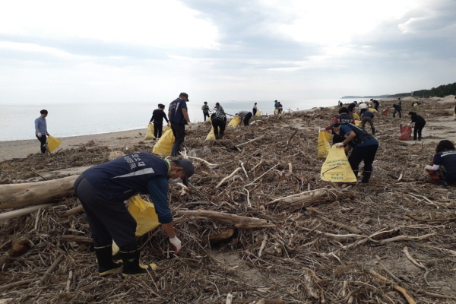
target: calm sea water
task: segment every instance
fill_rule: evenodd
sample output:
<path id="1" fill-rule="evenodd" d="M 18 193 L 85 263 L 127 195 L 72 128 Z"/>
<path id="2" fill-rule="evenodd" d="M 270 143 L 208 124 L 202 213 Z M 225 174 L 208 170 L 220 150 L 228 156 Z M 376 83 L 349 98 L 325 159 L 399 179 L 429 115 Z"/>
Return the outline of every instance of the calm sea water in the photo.
<path id="1" fill-rule="evenodd" d="M 34 120 L 40 116 L 39 111 L 44 108 L 49 111 L 47 122 L 48 132 L 57 138 L 131 130 L 135 129 L 146 128 L 153 111 L 158 103 L 124 102 L 126 103 L 70 103 L 39 105 L 16 105 L 0 104 L 0 141 L 35 139 L 34 126 Z M 339 99 L 314 99 L 302 101 L 281 101 L 285 112 L 291 111 L 310 109 L 314 107 L 336 106 Z M 233 114 L 243 110 L 251 110 L 255 101 L 220 101 L 226 113 Z M 199 122 L 203 120 L 201 108 L 203 102 L 195 102 L 189 101 L 187 105 L 191 122 Z M 257 101 L 258 109 L 264 114 L 272 114 L 274 109 L 274 101 Z M 211 109 L 215 106 L 215 102 L 207 101 Z M 167 113 L 168 103 L 165 109 Z"/>

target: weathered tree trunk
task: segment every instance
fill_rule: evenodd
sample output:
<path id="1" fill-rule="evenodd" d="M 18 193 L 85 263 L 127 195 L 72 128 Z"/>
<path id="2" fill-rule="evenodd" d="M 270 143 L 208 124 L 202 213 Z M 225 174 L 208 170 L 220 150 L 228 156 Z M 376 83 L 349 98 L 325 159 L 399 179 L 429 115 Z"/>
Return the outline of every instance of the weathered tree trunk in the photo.
<path id="1" fill-rule="evenodd" d="M 70 196 L 74 195 L 73 188 L 73 184 L 78 176 L 71 176 L 60 179 L 33 183 L 11 184 L 0 185 L 0 209 L 16 208 L 20 208 L 48 203 L 57 200 L 62 199 L 62 197 Z"/>
<path id="2" fill-rule="evenodd" d="M 239 228 L 243 228 L 247 229 L 254 228 L 259 228 L 276 227 L 276 225 L 270 223 L 266 220 L 252 217 L 240 216 L 236 215 L 212 211 L 198 210 L 177 210 L 177 216 L 191 216 L 205 218 L 209 218 L 213 220 L 234 224 L 234 227 Z"/>

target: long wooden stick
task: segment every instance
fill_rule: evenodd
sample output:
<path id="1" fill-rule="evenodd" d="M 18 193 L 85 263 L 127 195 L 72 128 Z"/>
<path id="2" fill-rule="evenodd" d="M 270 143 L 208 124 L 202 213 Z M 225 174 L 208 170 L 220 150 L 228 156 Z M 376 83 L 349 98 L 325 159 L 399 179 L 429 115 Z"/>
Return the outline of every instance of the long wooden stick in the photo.
<path id="1" fill-rule="evenodd" d="M 253 217 L 239 216 L 234 214 L 230 214 L 212 211 L 200 210 L 179 210 L 176 212 L 178 216 L 192 216 L 199 217 L 208 218 L 219 221 L 234 224 L 234 227 L 239 228 L 251 229 L 252 228 L 261 228 L 276 227 L 276 225 L 268 222 L 266 219 L 262 219 Z"/>
<path id="2" fill-rule="evenodd" d="M 51 204 L 41 204 L 43 205 L 38 205 L 25 208 L 17 210 L 6 212 L 0 214 L 0 221 L 5 221 L 5 220 L 29 214 L 34 212 L 43 208 L 47 208 L 53 205 Z"/>
<path id="3" fill-rule="evenodd" d="M 229 179 L 235 175 L 238 171 L 242 170 L 243 169 L 239 167 L 233 171 L 230 175 L 222 179 L 217 186 L 214 187 L 217 188 L 218 188 Z"/>
<path id="4" fill-rule="evenodd" d="M 262 135 L 262 136 L 256 138 L 240 144 L 239 144 L 234 147 L 239 147 L 255 141 L 260 139 L 264 137 L 266 135 Z"/>

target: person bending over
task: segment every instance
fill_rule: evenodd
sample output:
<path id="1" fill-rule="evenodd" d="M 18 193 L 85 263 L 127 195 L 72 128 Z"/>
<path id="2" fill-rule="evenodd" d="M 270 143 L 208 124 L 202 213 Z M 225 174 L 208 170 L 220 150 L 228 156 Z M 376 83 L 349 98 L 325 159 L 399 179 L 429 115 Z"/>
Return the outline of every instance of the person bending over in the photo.
<path id="1" fill-rule="evenodd" d="M 94 244 L 98 265 L 99 275 L 103 276 L 116 272 L 123 267 L 122 275 L 126 277 L 146 275 L 151 266 L 139 264 L 140 252 L 137 246 L 135 234 L 137 223 L 128 210 L 124 201 L 139 193 L 144 194 L 149 194 L 153 202 L 158 219 L 165 231 L 176 255 L 181 248 L 181 242 L 177 237 L 174 231 L 172 214 L 168 202 L 168 179 L 181 179 L 187 187 L 189 178 L 194 174 L 194 166 L 188 159 L 182 159 L 173 161 L 163 160 L 146 151 L 123 156 L 103 164 L 89 168 L 78 177 L 74 184 L 74 190 L 82 205 L 86 214 Z M 124 265 L 112 261 L 112 245 L 113 239 L 119 247 Z"/>
<path id="2" fill-rule="evenodd" d="M 434 156 L 432 165 L 425 166 L 426 171 L 432 176 L 430 177 L 437 175 L 439 179 L 442 183 L 445 186 L 456 183 L 456 150 L 454 145 L 451 141 L 447 140 L 443 140 L 438 143 L 436 149 L 436 153 Z"/>
<path id="3" fill-rule="evenodd" d="M 222 106 L 217 102 L 215 107 L 215 111 L 211 116 L 212 125 L 214 129 L 214 134 L 217 140 L 218 139 L 222 139 L 223 137 L 226 126 L 226 115 Z"/>
<path id="4" fill-rule="evenodd" d="M 344 138 L 344 141 L 334 145 L 339 148 L 343 148 L 346 144 L 348 149 L 353 149 L 348 159 L 355 176 L 358 176 L 359 166 L 362 160 L 364 164 L 362 183 L 368 183 L 373 170 L 373 164 L 378 147 L 378 141 L 364 130 L 352 124 L 346 124 L 342 125 L 338 121 L 331 124 L 334 133 L 339 134 Z"/>
<path id="5" fill-rule="evenodd" d="M 424 118 L 416 113 L 417 112 L 409 112 L 408 115 L 410 116 L 411 122 L 408 124 L 411 125 L 414 123 L 414 133 L 413 140 L 417 140 L 418 137 L 419 142 L 422 138 L 422 131 L 424 127 L 426 124 L 426 122 Z"/>

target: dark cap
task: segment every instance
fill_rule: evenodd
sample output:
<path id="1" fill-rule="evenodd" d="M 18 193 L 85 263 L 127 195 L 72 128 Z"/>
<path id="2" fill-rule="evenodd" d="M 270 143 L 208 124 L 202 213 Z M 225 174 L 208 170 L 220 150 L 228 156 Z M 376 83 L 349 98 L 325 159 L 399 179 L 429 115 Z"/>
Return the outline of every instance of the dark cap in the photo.
<path id="1" fill-rule="evenodd" d="M 188 185 L 188 180 L 194 173 L 194 167 L 192 163 L 187 159 L 178 159 L 180 160 L 176 160 L 183 169 L 186 175 L 186 177 L 183 181 L 183 182 L 187 187 Z"/>
<path id="2" fill-rule="evenodd" d="M 335 127 L 339 127 L 341 124 L 338 122 L 334 122 L 330 124 L 331 129 L 332 128 Z"/>
<path id="3" fill-rule="evenodd" d="M 188 94 L 184 92 L 183 92 L 181 93 L 180 93 L 179 97 L 183 96 L 184 97 L 188 100 L 186 101 L 189 101 L 188 96 Z"/>

